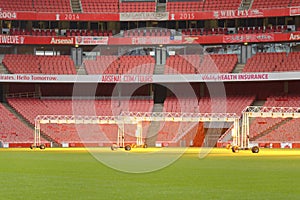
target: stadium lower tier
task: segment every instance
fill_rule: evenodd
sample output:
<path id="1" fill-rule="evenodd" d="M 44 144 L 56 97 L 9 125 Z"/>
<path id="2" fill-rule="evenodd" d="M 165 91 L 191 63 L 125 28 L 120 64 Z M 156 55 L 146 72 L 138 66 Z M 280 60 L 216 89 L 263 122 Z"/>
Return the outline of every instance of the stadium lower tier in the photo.
<path id="1" fill-rule="evenodd" d="M 177 99 L 173 97 L 169 97 L 165 100 L 160 109 L 157 109 L 157 105 L 153 103 L 153 100 L 94 100 L 96 101 L 86 100 L 50 99 L 24 98 L 9 98 L 7 103 L 18 113 L 12 113 L 5 104 L 1 104 L 1 124 L 0 128 L 1 138 L 1 144 L 21 144 L 29 144 L 33 143 L 34 137 L 34 131 L 33 127 L 36 116 L 41 115 L 51 116 L 58 115 L 73 115 L 92 116 L 96 115 L 107 116 L 115 116 L 120 115 L 122 111 L 143 112 L 150 112 L 159 110 L 164 112 L 179 113 L 186 113 L 197 112 L 204 113 L 219 112 L 236 113 L 240 115 L 245 107 L 254 104 L 255 96 L 230 96 L 226 98 L 191 98 Z M 143 121 L 140 130 L 142 134 L 143 141 L 152 146 L 215 146 L 219 138 L 230 128 L 231 124 L 227 123 L 220 124 L 215 123 L 168 121 Z M 124 130 L 124 135 L 125 143 L 137 143 L 138 128 L 137 124 L 78 124 L 56 123 L 41 123 L 41 130 L 44 143 L 53 143 L 63 146 L 108 146 L 117 142 L 118 134 L 122 134 L 121 130 Z M 249 138 L 251 142 L 268 145 L 274 143 L 275 147 L 284 142 L 291 143 L 300 142 L 300 120 L 289 118 L 256 118 L 251 120 Z M 287 96 L 271 96 L 265 101 L 264 106 L 287 107 L 300 107 L 300 97 L 289 95 Z M 22 118 L 29 122 L 32 126 L 26 125 Z M 232 140 L 232 137 L 227 137 L 227 143 Z M 226 107 L 225 111 L 220 106 Z"/>

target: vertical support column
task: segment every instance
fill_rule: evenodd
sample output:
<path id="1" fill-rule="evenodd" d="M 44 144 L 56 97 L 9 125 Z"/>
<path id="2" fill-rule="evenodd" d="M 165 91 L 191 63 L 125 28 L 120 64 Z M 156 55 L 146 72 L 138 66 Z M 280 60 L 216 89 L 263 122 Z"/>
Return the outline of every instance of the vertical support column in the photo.
<path id="1" fill-rule="evenodd" d="M 34 147 L 40 146 L 41 142 L 40 137 L 40 123 L 38 119 L 36 119 L 35 121 L 35 125 L 34 140 Z"/>
<path id="2" fill-rule="evenodd" d="M 136 133 L 135 137 L 136 135 L 136 143 L 138 146 L 143 145 L 142 136 L 142 121 L 138 121 L 137 126 Z"/>
<path id="3" fill-rule="evenodd" d="M 239 119 L 238 118 L 234 120 L 234 125 L 236 134 L 236 138 L 237 142 L 236 140 L 237 143 L 236 144 L 240 147 L 242 147 L 241 141 L 242 137 L 241 136 L 243 135 L 240 134 Z"/>
<path id="4" fill-rule="evenodd" d="M 234 128 L 232 129 L 233 145 L 236 146 L 234 145 L 240 146 L 240 139 L 239 124 L 238 119 L 235 119 L 234 122 Z"/>
<path id="5" fill-rule="evenodd" d="M 118 131 L 117 144 L 118 147 L 124 147 L 124 141 L 125 137 L 124 139 L 125 130 L 124 126 L 125 126 L 123 121 L 122 125 L 118 125 L 117 123 L 118 127 Z"/>
<path id="6" fill-rule="evenodd" d="M 249 114 L 246 112 L 243 113 L 242 122 L 242 133 L 241 133 L 243 140 L 242 139 L 243 143 L 242 148 L 248 148 L 249 144 Z"/>

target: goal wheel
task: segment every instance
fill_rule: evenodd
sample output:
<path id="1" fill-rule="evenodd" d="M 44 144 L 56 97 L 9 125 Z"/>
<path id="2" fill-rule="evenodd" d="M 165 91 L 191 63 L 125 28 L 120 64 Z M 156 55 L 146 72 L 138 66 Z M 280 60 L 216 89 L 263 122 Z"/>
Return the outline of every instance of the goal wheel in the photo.
<path id="1" fill-rule="evenodd" d="M 253 152 L 251 153 L 259 153 L 259 147 L 257 146 L 253 146 L 255 147 L 252 147 L 251 151 Z"/>
<path id="2" fill-rule="evenodd" d="M 226 146 L 226 150 L 227 148 L 228 150 L 232 147 L 231 144 L 227 144 Z"/>
<path id="3" fill-rule="evenodd" d="M 118 149 L 116 148 L 118 148 L 116 144 L 113 144 L 111 147 L 112 152 L 113 151 Z"/>
<path id="4" fill-rule="evenodd" d="M 147 148 L 148 147 L 147 144 L 143 144 L 143 148 Z"/>
<path id="5" fill-rule="evenodd" d="M 45 149 L 45 145 L 43 144 L 41 144 L 40 147 L 40 149 Z"/>
<path id="6" fill-rule="evenodd" d="M 233 154 L 234 153 L 238 153 L 239 151 L 239 147 L 237 146 L 233 146 L 232 149 Z"/>
<path id="7" fill-rule="evenodd" d="M 131 144 L 130 146 L 129 144 L 125 146 L 125 150 L 128 151 L 132 150 L 131 149 Z"/>
<path id="8" fill-rule="evenodd" d="M 34 144 L 31 144 L 30 147 L 30 149 L 33 149 L 35 147 Z"/>

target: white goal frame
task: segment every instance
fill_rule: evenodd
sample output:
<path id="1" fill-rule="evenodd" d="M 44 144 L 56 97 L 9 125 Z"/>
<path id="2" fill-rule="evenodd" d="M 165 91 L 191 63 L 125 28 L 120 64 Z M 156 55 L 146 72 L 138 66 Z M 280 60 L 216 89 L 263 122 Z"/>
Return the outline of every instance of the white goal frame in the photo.
<path id="1" fill-rule="evenodd" d="M 274 107 L 254 106 L 248 106 L 243 110 L 242 115 L 242 126 L 241 137 L 240 139 L 241 143 L 240 147 L 243 148 L 249 148 L 249 143 L 250 123 L 250 118 L 300 118 L 300 107 Z"/>
<path id="2" fill-rule="evenodd" d="M 137 145 L 141 145 L 143 143 L 142 132 L 142 122 L 145 121 L 151 122 L 151 121 L 174 122 L 232 122 L 234 127 L 232 131 L 233 143 L 239 146 L 241 145 L 240 134 L 239 122 L 240 118 L 234 113 L 187 113 L 165 112 L 123 112 L 118 116 L 88 116 L 66 115 L 38 115 L 35 120 L 34 142 L 33 146 L 37 147 L 41 145 L 41 124 L 95 124 L 119 124 L 117 142 L 117 146 L 124 147 L 124 136 L 125 132 L 124 125 L 127 124 L 136 124 L 139 129 L 137 137 Z"/>

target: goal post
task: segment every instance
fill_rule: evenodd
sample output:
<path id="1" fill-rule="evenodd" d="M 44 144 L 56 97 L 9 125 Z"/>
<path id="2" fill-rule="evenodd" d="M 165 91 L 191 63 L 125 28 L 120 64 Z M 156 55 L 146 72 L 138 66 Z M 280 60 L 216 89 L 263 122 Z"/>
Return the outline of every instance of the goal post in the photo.
<path id="1" fill-rule="evenodd" d="M 143 131 L 142 122 L 155 122 L 153 121 L 162 122 L 218 122 L 232 122 L 234 127 L 232 132 L 233 141 L 234 145 L 241 146 L 240 133 L 239 122 L 240 118 L 234 113 L 187 113 L 165 112 L 123 112 L 118 116 L 87 116 L 65 115 L 38 115 L 35 120 L 34 144 L 33 145 L 34 147 L 38 147 L 43 144 L 41 144 L 41 124 L 87 124 L 85 125 L 94 124 L 118 124 L 118 134 L 116 140 L 116 145 L 119 147 L 124 147 L 125 143 L 125 124 L 132 124 L 136 125 L 136 133 L 135 131 L 136 143 L 138 145 L 143 145 Z M 183 137 L 180 134 L 179 137 Z"/>
<path id="2" fill-rule="evenodd" d="M 242 129 L 240 138 L 241 142 L 241 148 L 249 148 L 250 142 L 250 118 L 283 118 L 281 119 L 288 118 L 300 118 L 300 107 L 274 107 L 254 106 L 248 106 L 243 110 L 242 115 Z"/>

